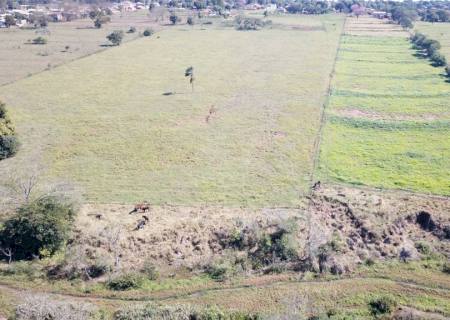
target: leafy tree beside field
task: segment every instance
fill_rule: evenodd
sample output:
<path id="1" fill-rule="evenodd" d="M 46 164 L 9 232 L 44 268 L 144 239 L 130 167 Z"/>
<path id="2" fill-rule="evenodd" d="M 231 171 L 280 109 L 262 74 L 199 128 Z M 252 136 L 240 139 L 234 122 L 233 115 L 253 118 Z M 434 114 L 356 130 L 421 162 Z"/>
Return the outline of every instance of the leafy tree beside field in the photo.
<path id="1" fill-rule="evenodd" d="M 151 28 L 146 28 L 143 33 L 143 36 L 147 37 L 151 36 L 154 32 Z"/>
<path id="2" fill-rule="evenodd" d="M 16 24 L 16 22 L 14 17 L 10 15 L 7 15 L 5 18 L 5 26 L 9 28 L 9 27 L 17 25 Z"/>
<path id="3" fill-rule="evenodd" d="M 94 26 L 97 28 L 101 28 L 103 24 L 105 24 L 111 21 L 111 18 L 108 16 L 110 15 L 108 11 L 99 9 L 98 8 L 89 12 L 89 16 L 94 23 Z"/>
<path id="4" fill-rule="evenodd" d="M 173 25 L 174 25 L 180 21 L 180 19 L 176 14 L 172 13 L 169 18 L 169 19 Z"/>
<path id="5" fill-rule="evenodd" d="M 192 66 L 189 66 L 185 71 L 185 77 L 189 77 L 189 81 L 191 85 L 192 91 L 193 93 L 194 89 L 194 83 L 195 79 L 194 74 L 194 70 Z"/>
<path id="6" fill-rule="evenodd" d="M 17 211 L 15 215 L 6 221 L 0 229 L 0 247 L 3 252 L 10 252 L 10 256 L 15 260 L 32 259 L 35 257 L 43 257 L 52 255 L 58 250 L 67 238 L 73 221 L 75 216 L 75 212 L 73 206 L 65 203 L 56 197 L 46 196 L 21 206 Z"/>
<path id="7" fill-rule="evenodd" d="M 106 37 L 113 45 L 120 45 L 123 39 L 124 35 L 123 31 L 119 30 L 115 30 L 117 31 L 114 31 Z"/>
<path id="8" fill-rule="evenodd" d="M 17 138 L 15 134 L 15 129 L 9 117 L 8 116 L 5 104 L 0 101 L 0 160 L 10 157 L 16 154 L 18 150 L 19 144 Z"/>
<path id="9" fill-rule="evenodd" d="M 433 65 L 439 67 L 446 66 L 447 61 L 445 57 L 439 51 L 441 44 L 436 40 L 428 38 L 427 36 L 421 33 L 417 32 L 412 38 L 411 36 L 411 41 L 416 49 L 421 51 L 431 60 Z"/>

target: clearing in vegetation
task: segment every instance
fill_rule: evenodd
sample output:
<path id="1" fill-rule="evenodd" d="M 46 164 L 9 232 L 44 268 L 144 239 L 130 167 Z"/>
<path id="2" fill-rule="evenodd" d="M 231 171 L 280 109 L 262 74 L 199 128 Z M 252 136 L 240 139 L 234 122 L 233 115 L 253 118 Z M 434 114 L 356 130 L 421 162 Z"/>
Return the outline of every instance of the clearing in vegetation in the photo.
<path id="1" fill-rule="evenodd" d="M 324 180 L 366 185 L 385 188 L 404 189 L 427 193 L 450 195 L 450 116 L 450 88 L 442 73 L 442 68 L 433 68 L 428 60 L 417 58 L 407 37 L 399 37 L 394 33 L 388 36 L 380 36 L 375 31 L 373 35 L 345 35 L 341 42 L 331 96 L 327 109 L 327 120 L 323 135 L 320 166 L 320 174 Z"/>
<path id="2" fill-rule="evenodd" d="M 152 203 L 195 204 L 213 203 L 220 204 L 270 206 L 290 206 L 298 204 L 300 194 L 306 190 L 313 165 L 314 142 L 318 131 L 321 110 L 344 17 L 336 16 L 305 17 L 287 18 L 287 23 L 282 27 L 283 19 L 278 19 L 273 27 L 254 32 L 237 31 L 233 28 L 195 29 L 189 31 L 189 41 L 186 41 L 186 26 L 175 26 L 159 33 L 158 37 L 142 38 L 0 88 L 0 95 L 9 107 L 23 146 L 15 160 L 1 163 L 3 173 L 25 159 L 44 162 L 48 178 L 76 182 L 85 192 L 88 200 L 98 202 L 132 202 L 146 199 Z M 195 70 L 195 92 L 184 77 L 184 70 L 191 65 Z"/>

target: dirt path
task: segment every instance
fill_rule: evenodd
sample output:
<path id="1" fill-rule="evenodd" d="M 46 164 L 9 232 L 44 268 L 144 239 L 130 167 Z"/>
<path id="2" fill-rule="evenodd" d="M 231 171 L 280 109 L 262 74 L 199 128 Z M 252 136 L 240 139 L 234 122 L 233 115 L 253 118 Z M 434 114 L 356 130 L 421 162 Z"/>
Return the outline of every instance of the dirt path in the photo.
<path id="1" fill-rule="evenodd" d="M 303 285 L 307 285 L 325 283 L 329 283 L 338 284 L 350 281 L 379 280 L 379 281 L 398 285 L 407 288 L 430 291 L 433 291 L 440 294 L 450 294 L 450 290 L 445 288 L 440 288 L 428 286 L 411 282 L 394 280 L 381 277 L 353 277 L 351 278 L 346 278 L 327 280 L 284 281 L 277 281 L 260 285 L 239 285 L 222 288 L 211 288 L 195 290 L 190 292 L 178 294 L 172 294 L 160 297 L 150 296 L 131 298 L 124 298 L 112 296 L 103 296 L 64 293 L 33 289 L 29 290 L 16 287 L 8 284 L 0 283 L 0 291 L 19 297 L 23 294 L 27 293 L 38 294 L 46 294 L 58 299 L 68 299 L 94 303 L 99 303 L 107 301 L 126 302 L 138 303 L 141 302 L 152 302 L 175 301 L 179 299 L 183 299 L 195 297 L 200 297 L 212 292 L 230 292 L 249 288 L 256 289 L 268 289 L 281 286 L 294 284 Z"/>

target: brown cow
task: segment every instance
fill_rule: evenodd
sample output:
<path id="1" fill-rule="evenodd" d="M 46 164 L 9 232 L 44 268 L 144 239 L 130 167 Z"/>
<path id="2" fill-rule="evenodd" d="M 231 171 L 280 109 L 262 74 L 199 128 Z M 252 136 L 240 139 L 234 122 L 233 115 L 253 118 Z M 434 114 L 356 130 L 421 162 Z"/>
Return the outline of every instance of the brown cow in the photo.
<path id="1" fill-rule="evenodd" d="M 150 204 L 148 202 L 144 201 L 145 202 L 136 204 L 134 208 L 130 213 L 131 214 L 135 212 L 145 212 L 150 211 Z"/>

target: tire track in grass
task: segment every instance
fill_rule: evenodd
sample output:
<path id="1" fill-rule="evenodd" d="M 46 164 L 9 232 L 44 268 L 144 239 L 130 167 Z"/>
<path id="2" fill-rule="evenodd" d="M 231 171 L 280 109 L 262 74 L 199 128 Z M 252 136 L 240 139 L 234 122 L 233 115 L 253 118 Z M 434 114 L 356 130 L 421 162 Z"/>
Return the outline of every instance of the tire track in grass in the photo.
<path id="1" fill-rule="evenodd" d="M 9 292 L 19 296 L 23 294 L 44 294 L 63 299 L 74 299 L 83 301 L 98 302 L 106 301 L 129 302 L 160 302 L 195 297 L 203 296 L 209 293 L 216 292 L 229 292 L 247 289 L 268 289 L 286 285 L 294 285 L 334 284 L 345 283 L 351 281 L 378 281 L 397 285 L 408 288 L 432 292 L 434 292 L 438 295 L 446 295 L 450 294 L 450 289 L 442 287 L 429 286 L 417 283 L 413 281 L 402 281 L 380 276 L 381 277 L 369 276 L 358 276 L 354 277 L 345 277 L 333 279 L 276 281 L 258 285 L 250 284 L 238 285 L 226 287 L 216 287 L 194 290 L 189 292 L 168 294 L 159 296 L 121 297 L 112 295 L 108 296 L 104 296 L 92 294 L 63 293 L 49 290 L 23 289 L 10 284 L 4 284 L 0 283 L 0 290 L 4 292 Z"/>

